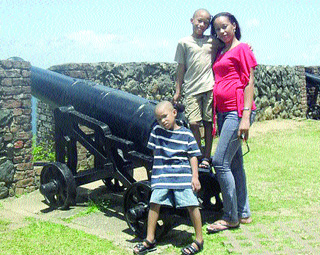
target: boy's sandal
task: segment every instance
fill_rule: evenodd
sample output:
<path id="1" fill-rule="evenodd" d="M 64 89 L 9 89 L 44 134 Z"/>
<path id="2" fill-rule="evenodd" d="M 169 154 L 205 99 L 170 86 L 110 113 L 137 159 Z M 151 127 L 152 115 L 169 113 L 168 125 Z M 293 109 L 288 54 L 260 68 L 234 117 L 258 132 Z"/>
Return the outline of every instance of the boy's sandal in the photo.
<path id="1" fill-rule="evenodd" d="M 195 254 L 203 250 L 203 246 L 204 242 L 200 243 L 198 241 L 194 240 L 192 243 L 181 250 L 182 254 L 185 255 Z M 194 243 L 197 247 L 197 248 L 193 245 Z"/>
<path id="2" fill-rule="evenodd" d="M 156 246 L 156 241 L 151 242 L 146 239 L 144 239 L 143 242 L 140 243 L 135 246 L 134 245 L 133 253 L 136 254 L 145 254 L 149 252 L 155 251 L 157 249 Z M 145 242 L 147 245 L 146 247 L 144 244 Z"/>

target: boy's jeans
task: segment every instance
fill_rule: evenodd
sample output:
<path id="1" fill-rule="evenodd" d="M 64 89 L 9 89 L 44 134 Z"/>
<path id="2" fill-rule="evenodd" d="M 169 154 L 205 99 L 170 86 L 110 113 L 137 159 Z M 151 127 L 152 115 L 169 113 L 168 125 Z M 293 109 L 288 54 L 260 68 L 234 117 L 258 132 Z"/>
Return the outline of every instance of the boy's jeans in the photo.
<path id="1" fill-rule="evenodd" d="M 246 178 L 243 166 L 243 160 L 241 144 L 241 140 L 237 139 L 237 134 L 241 118 L 238 117 L 237 111 L 230 111 L 232 112 L 218 113 L 217 117 L 218 117 L 217 123 L 220 136 L 216 151 L 213 157 L 213 164 L 221 188 L 223 200 L 223 208 L 224 212 L 223 219 L 229 222 L 238 222 L 240 218 L 245 218 L 251 216 L 249 205 L 246 183 Z M 251 125 L 254 120 L 256 113 L 252 110 L 251 117 Z"/>

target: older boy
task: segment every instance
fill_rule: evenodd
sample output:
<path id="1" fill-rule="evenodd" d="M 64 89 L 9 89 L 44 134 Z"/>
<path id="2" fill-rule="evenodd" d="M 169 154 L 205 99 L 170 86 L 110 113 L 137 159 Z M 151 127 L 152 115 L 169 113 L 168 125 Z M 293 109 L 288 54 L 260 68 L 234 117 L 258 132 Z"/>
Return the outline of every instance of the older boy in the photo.
<path id="1" fill-rule="evenodd" d="M 147 147 L 153 150 L 154 156 L 154 160 L 151 179 L 151 184 L 152 192 L 150 200 L 150 207 L 148 217 L 147 237 L 143 242 L 135 246 L 133 252 L 136 254 L 144 254 L 156 249 L 155 235 L 156 227 L 161 205 L 181 207 L 186 207 L 188 210 L 195 229 L 196 239 L 192 244 L 182 249 L 182 254 L 195 254 L 203 249 L 202 223 L 198 200 L 194 192 L 200 191 L 201 186 L 198 177 L 198 163 L 197 158 L 201 153 L 191 131 L 183 126 L 179 126 L 176 122 L 177 111 L 170 102 L 165 101 L 158 103 L 155 109 L 155 114 L 158 124 L 152 130 Z"/>
<path id="2" fill-rule="evenodd" d="M 176 103 L 180 100 L 183 86 L 185 97 L 185 113 L 190 125 L 190 128 L 197 142 L 200 149 L 202 148 L 201 144 L 200 123 L 203 122 L 204 130 L 205 145 L 202 153 L 202 160 L 199 167 L 204 168 L 209 168 L 210 164 L 209 160 L 211 155 L 212 143 L 212 113 L 213 89 L 214 81 L 212 69 L 212 64 L 215 58 L 218 48 L 222 47 L 222 43 L 218 39 L 203 34 L 209 27 L 211 17 L 210 13 L 204 9 L 198 9 L 194 14 L 191 20 L 193 31 L 192 35 L 183 38 L 179 40 L 175 56 L 175 60 L 178 64 L 176 77 L 176 91 L 172 101 Z"/>

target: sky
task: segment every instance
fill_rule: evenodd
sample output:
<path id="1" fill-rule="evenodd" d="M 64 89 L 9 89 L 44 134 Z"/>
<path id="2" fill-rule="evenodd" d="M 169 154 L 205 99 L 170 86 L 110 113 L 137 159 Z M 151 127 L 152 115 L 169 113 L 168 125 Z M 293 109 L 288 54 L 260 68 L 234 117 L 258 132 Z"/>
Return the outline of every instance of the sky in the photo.
<path id="1" fill-rule="evenodd" d="M 0 0 L 0 60 L 16 56 L 28 61 L 34 66 L 45 68 L 55 65 L 70 63 L 127 62 L 173 62 L 178 39 L 192 34 L 192 26 L 190 20 L 195 10 L 202 8 L 209 10 L 212 15 L 225 11 L 232 13 L 238 20 L 241 28 L 242 36 L 241 41 L 250 43 L 259 64 L 270 65 L 289 65 L 320 66 L 320 0 L 234 0 L 224 1 L 204 0 L 200 1 L 190 0 L 144 0 L 98 0 L 94 1 L 86 0 Z M 206 35 L 211 31 L 207 30 Z"/>

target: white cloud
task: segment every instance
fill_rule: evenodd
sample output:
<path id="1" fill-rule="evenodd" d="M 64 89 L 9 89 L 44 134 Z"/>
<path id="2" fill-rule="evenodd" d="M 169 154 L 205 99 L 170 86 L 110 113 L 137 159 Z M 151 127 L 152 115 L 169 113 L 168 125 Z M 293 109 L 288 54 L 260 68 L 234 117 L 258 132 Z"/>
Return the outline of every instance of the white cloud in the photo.
<path id="1" fill-rule="evenodd" d="M 260 26 L 260 22 L 257 18 L 253 18 L 251 19 L 246 21 L 245 24 L 248 29 L 251 29 L 256 28 Z"/>
<path id="2" fill-rule="evenodd" d="M 291 33 L 287 32 L 285 32 L 282 34 L 282 38 L 286 40 L 291 40 L 293 38 Z"/>
<path id="3" fill-rule="evenodd" d="M 302 55 L 302 59 L 303 59 L 305 63 L 308 63 L 308 65 L 319 65 L 320 57 L 319 59 L 320 53 L 320 37 L 318 38 L 314 38 L 313 43 L 310 44 L 307 49 Z"/>
<path id="4" fill-rule="evenodd" d="M 140 37 L 132 35 L 125 35 L 105 33 L 97 33 L 91 30 L 82 30 L 84 31 L 79 31 L 66 35 L 62 38 L 59 39 L 55 42 L 59 44 L 58 40 L 59 41 L 65 41 L 65 43 L 70 44 L 70 43 L 76 48 L 87 48 L 94 49 L 97 51 L 104 51 L 112 49 L 121 49 L 126 47 L 131 48 L 141 49 L 164 48 L 168 47 L 170 43 L 165 39 L 158 40 L 158 39 L 151 37 Z"/>
<path id="5" fill-rule="evenodd" d="M 151 62 L 160 61 L 160 62 L 173 61 L 173 57 L 176 45 L 176 42 L 163 38 L 158 38 L 152 35 L 146 35 L 140 36 L 133 34 L 123 34 L 101 33 L 91 30 L 82 30 L 66 34 L 61 34 L 58 36 L 50 35 L 34 38 L 29 38 L 23 41 L 17 40 L 7 41 L 0 46 L 0 50 L 6 52 L 8 55 L 3 57 L 19 56 L 28 61 L 33 65 L 44 68 L 47 68 L 53 65 L 73 62 L 77 63 L 86 62 L 122 62 L 147 61 Z"/>
<path id="6" fill-rule="evenodd" d="M 160 40 L 157 42 L 157 47 L 166 48 L 170 45 L 170 42 L 168 40 L 164 39 Z"/>
<path id="7" fill-rule="evenodd" d="M 65 38 L 70 41 L 77 44 L 81 47 L 92 47 L 98 50 L 104 50 L 120 43 L 126 41 L 124 37 L 119 35 L 104 33 L 97 33 L 93 31 L 89 30 L 82 30 L 84 31 L 79 31 L 66 35 Z"/>

